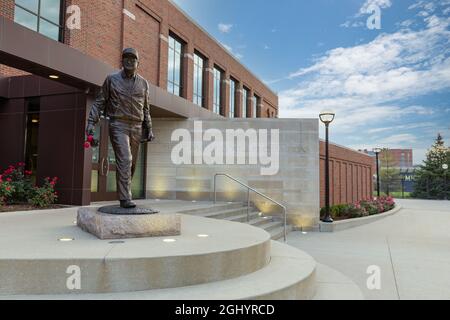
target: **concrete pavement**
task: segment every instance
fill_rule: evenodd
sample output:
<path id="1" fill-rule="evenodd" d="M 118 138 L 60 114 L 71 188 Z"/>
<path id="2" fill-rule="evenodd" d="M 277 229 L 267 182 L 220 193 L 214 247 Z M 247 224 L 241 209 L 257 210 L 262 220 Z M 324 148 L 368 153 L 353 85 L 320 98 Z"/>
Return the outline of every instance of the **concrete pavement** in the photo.
<path id="1" fill-rule="evenodd" d="M 450 299 L 450 201 L 400 200 L 396 201 L 404 208 L 395 215 L 365 226 L 334 233 L 310 233 L 292 232 L 288 238 L 288 244 L 303 250 L 313 256 L 317 262 L 328 266 L 339 271 L 351 279 L 358 285 L 366 299 L 408 300 L 413 299 Z M 381 272 L 380 276 L 381 290 L 368 290 L 367 281 L 370 276 L 367 272 L 369 266 L 378 266 Z"/>

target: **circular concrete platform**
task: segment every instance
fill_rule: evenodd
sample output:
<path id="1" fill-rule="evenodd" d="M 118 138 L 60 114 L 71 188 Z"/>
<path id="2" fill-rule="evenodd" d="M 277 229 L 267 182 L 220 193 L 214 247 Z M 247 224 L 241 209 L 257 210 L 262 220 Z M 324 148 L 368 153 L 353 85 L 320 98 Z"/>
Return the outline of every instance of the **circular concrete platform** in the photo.
<path id="1" fill-rule="evenodd" d="M 182 225 L 182 236 L 166 238 L 146 238 L 117 241 L 100 240 L 75 226 L 76 213 L 72 210 L 60 211 L 53 213 L 42 214 L 38 213 L 0 216 L 0 284 L 0 295 L 80 294 L 129 292 L 190 286 L 227 280 L 251 274 L 266 267 L 271 260 L 271 243 L 269 234 L 261 229 L 238 223 L 181 215 Z M 79 275 L 81 289 L 74 288 Z"/>

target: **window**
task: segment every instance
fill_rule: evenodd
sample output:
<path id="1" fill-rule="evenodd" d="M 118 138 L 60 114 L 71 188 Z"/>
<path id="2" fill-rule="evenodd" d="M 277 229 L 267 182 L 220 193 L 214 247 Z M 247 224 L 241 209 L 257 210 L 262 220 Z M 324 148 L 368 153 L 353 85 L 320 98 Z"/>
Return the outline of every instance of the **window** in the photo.
<path id="1" fill-rule="evenodd" d="M 214 86 L 213 107 L 213 112 L 218 113 L 216 114 L 221 114 L 221 95 L 222 91 L 221 88 L 222 74 L 223 74 L 220 70 L 215 67 L 213 72 L 214 78 Z"/>
<path id="2" fill-rule="evenodd" d="M 257 112 L 256 114 L 257 98 L 256 96 L 253 96 L 251 100 L 252 116 L 252 118 L 256 118 Z"/>
<path id="3" fill-rule="evenodd" d="M 230 79 L 230 98 L 229 113 L 229 117 L 231 118 L 235 118 L 236 99 L 236 81 L 232 79 Z"/>
<path id="4" fill-rule="evenodd" d="M 26 121 L 25 144 L 25 157 L 26 169 L 32 172 L 31 180 L 36 183 L 37 171 L 38 166 L 37 166 L 39 150 L 39 139 L 40 117 L 40 98 L 29 98 L 25 100 L 26 104 Z"/>
<path id="5" fill-rule="evenodd" d="M 193 102 L 199 106 L 203 106 L 203 79 L 204 63 L 204 59 L 199 56 L 198 54 L 194 53 L 194 73 L 193 88 L 194 92 L 193 93 Z"/>
<path id="6" fill-rule="evenodd" d="M 173 36 L 169 36 L 169 47 L 168 70 L 168 89 L 167 87 L 168 92 L 181 97 L 182 83 L 182 58 L 183 46 L 180 41 L 176 40 Z"/>
<path id="7" fill-rule="evenodd" d="M 261 98 L 259 96 L 255 95 L 255 110 L 254 117 L 257 118 L 261 117 L 262 116 L 261 103 Z"/>
<path id="8" fill-rule="evenodd" d="M 15 0 L 15 7 L 14 22 L 22 25 L 32 30 L 40 33 L 56 41 L 62 41 L 62 34 L 63 28 L 61 24 L 61 0 Z"/>
<path id="9" fill-rule="evenodd" d="M 248 94 L 249 96 L 248 90 L 244 88 L 243 90 L 242 99 L 242 118 L 247 118 L 248 102 Z"/>

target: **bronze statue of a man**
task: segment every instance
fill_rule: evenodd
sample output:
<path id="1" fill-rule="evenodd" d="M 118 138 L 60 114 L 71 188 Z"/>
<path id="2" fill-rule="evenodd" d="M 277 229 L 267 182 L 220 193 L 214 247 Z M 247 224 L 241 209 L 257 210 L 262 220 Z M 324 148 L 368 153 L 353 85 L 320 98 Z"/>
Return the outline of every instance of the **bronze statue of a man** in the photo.
<path id="1" fill-rule="evenodd" d="M 109 75 L 106 79 L 96 100 L 91 109 L 86 130 L 87 135 L 93 135 L 95 127 L 103 113 L 110 118 L 109 125 L 109 135 L 115 153 L 117 170 L 116 175 L 118 193 L 121 207 L 126 209 L 135 208 L 136 204 L 132 202 L 131 183 L 135 172 L 141 140 L 150 141 L 154 140 L 152 129 L 152 123 L 149 110 L 149 86 L 147 81 L 137 73 L 139 58 L 137 51 L 132 48 L 123 49 L 122 60 L 123 69 L 119 72 Z"/>

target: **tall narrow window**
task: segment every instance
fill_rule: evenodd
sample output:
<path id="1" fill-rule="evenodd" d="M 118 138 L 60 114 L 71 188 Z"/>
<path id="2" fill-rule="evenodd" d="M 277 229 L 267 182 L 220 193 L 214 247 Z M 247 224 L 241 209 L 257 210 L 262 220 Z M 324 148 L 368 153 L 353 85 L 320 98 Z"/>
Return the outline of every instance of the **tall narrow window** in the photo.
<path id="1" fill-rule="evenodd" d="M 215 68 L 214 69 L 214 86 L 213 107 L 213 112 L 218 113 L 216 114 L 221 114 L 221 95 L 222 91 L 221 89 L 222 73 L 219 69 Z"/>
<path id="2" fill-rule="evenodd" d="M 232 79 L 230 79 L 230 98 L 229 113 L 229 117 L 231 118 L 235 118 L 236 99 L 236 81 Z"/>
<path id="3" fill-rule="evenodd" d="M 25 161 L 27 170 L 32 171 L 32 175 L 31 177 L 34 183 L 36 181 L 37 173 L 37 165 L 39 149 L 38 148 L 39 135 L 40 119 L 40 98 L 28 98 L 26 101 L 27 110 L 26 119 L 26 129 L 25 152 Z"/>
<path id="4" fill-rule="evenodd" d="M 32 30 L 40 33 L 56 41 L 62 41 L 63 21 L 61 13 L 61 0 L 15 0 L 14 22 L 15 22 L 24 26 Z"/>
<path id="5" fill-rule="evenodd" d="M 182 55 L 183 47 L 180 41 L 176 40 L 173 36 L 169 36 L 169 42 L 168 75 L 168 89 L 167 87 L 168 92 L 181 97 L 182 83 Z"/>
<path id="6" fill-rule="evenodd" d="M 193 96 L 193 102 L 199 106 L 203 106 L 203 79 L 204 63 L 204 59 L 198 55 L 199 54 L 194 53 L 194 70 L 193 91 L 194 89 Z"/>
<path id="7" fill-rule="evenodd" d="M 248 102 L 248 90 L 244 88 L 243 90 L 242 99 L 242 118 L 247 118 Z"/>

